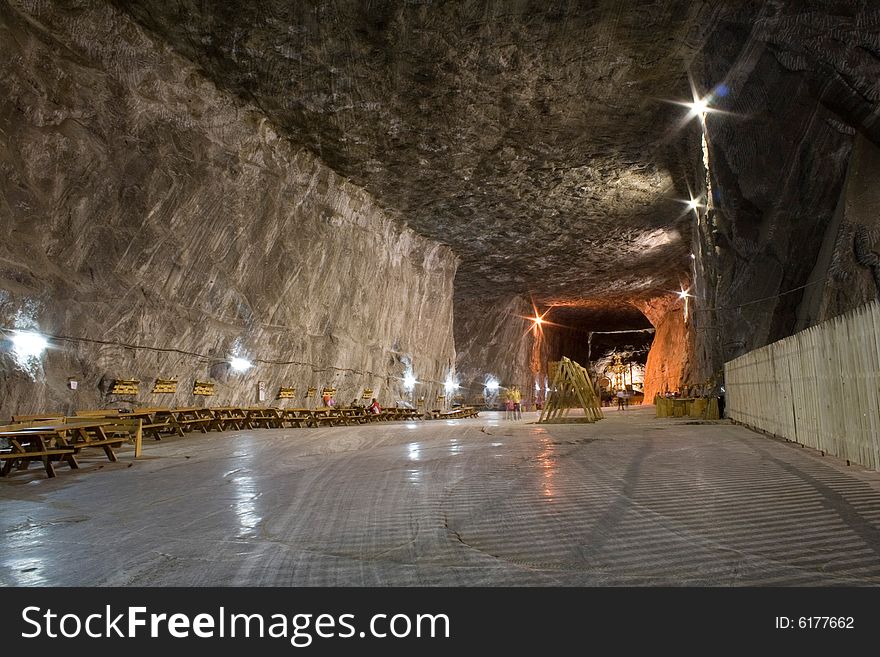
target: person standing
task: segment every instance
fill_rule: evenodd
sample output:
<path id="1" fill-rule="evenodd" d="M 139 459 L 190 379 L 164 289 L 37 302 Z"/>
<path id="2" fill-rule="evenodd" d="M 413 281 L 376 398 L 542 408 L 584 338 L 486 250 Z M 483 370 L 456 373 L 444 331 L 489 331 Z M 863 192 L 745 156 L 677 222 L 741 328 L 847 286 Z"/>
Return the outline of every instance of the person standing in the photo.
<path id="1" fill-rule="evenodd" d="M 518 420 L 522 419 L 522 412 L 521 408 L 522 400 L 522 395 L 517 385 L 512 388 L 512 397 L 514 404 L 514 419 Z"/>
<path id="2" fill-rule="evenodd" d="M 625 393 L 623 390 L 619 390 L 616 394 L 618 407 L 618 410 L 625 410 Z"/>

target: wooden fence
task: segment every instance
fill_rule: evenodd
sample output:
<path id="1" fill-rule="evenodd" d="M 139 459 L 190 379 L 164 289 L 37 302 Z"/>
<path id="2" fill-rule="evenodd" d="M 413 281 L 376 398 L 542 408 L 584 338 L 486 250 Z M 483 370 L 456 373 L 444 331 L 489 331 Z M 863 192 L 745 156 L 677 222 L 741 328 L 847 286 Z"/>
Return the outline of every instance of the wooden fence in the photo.
<path id="1" fill-rule="evenodd" d="M 880 469 L 880 303 L 875 301 L 843 315 L 746 354 L 725 364 L 727 415 L 735 421 L 854 462 L 875 470 Z"/>

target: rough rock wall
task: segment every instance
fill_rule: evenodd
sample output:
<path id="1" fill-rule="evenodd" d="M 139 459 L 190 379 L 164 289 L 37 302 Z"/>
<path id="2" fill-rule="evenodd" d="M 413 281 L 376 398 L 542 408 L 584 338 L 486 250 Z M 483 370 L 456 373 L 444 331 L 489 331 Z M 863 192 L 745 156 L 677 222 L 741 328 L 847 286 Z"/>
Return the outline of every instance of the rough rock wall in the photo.
<path id="1" fill-rule="evenodd" d="M 456 301 L 455 312 L 455 341 L 457 356 L 457 375 L 462 388 L 461 392 L 467 400 L 484 395 L 486 380 L 492 376 L 504 387 L 518 385 L 527 399 L 534 387 L 534 377 L 531 370 L 546 372 L 546 348 L 543 342 L 536 344 L 526 317 L 533 314 L 530 304 L 521 296 L 478 301 L 462 299 Z"/>
<path id="2" fill-rule="evenodd" d="M 36 328 L 56 337 L 42 361 L 16 362 L 6 340 L 0 353 L 0 418 L 20 412 L 115 406 L 256 403 L 257 381 L 265 381 L 270 402 L 280 384 L 298 387 L 296 406 L 307 386 L 337 385 L 340 401 L 348 401 L 364 387 L 373 387 L 386 404 L 404 395 L 400 379 L 410 367 L 421 382 L 441 382 L 453 365 L 452 288 L 457 261 L 449 249 L 395 225 L 364 191 L 334 173 L 308 152 L 292 148 L 260 112 L 219 92 L 188 63 L 154 41 L 125 16 L 101 3 L 1 2 L 0 7 L 0 96 L 0 325 L 7 328 Z M 115 378 L 141 379 L 139 397 L 115 397 L 106 393 Z M 156 376 L 180 379 L 177 395 L 152 395 L 148 393 Z M 192 397 L 194 379 L 218 382 L 216 397 Z M 244 375 L 231 372 L 226 360 L 237 353 L 256 362 Z M 418 394 L 434 395 L 436 383 L 418 388 Z M 68 376 L 80 380 L 76 392 L 67 389 Z"/>
<path id="3" fill-rule="evenodd" d="M 694 380 L 694 334 L 691 328 L 693 319 L 689 303 L 687 320 L 685 316 L 684 301 L 676 295 L 653 300 L 641 305 L 640 309 L 655 327 L 655 333 L 645 368 L 644 390 L 646 403 L 652 403 L 655 394 L 678 390 L 679 388 L 698 382 Z"/>
<path id="4" fill-rule="evenodd" d="M 857 135 L 848 167 L 845 183 L 838 202 L 834 221 L 826 232 L 821 256 L 817 261 L 799 310 L 799 328 L 805 328 L 839 315 L 875 299 L 880 295 L 880 210 L 880 148 L 862 135 Z"/>
<path id="5" fill-rule="evenodd" d="M 728 3 L 707 39 L 694 72 L 699 93 L 709 95 L 713 106 L 726 111 L 706 117 L 711 205 L 696 232 L 695 248 L 700 260 L 697 268 L 696 331 L 699 379 L 718 370 L 725 361 L 793 333 L 798 327 L 797 315 L 829 225 L 833 223 L 856 132 L 875 143 L 880 142 L 880 123 L 875 119 L 880 105 L 880 36 L 876 28 L 880 15 L 876 3 L 779 0 L 766 3 Z M 834 310 L 845 311 L 852 299 Z"/>
<path id="6" fill-rule="evenodd" d="M 688 98 L 688 66 L 723 0 L 659 0 L 584 2 L 383 0 L 376 2 L 309 0 L 254 0 L 235 2 L 192 0 L 112 0 L 202 69 L 221 87 L 257 102 L 264 112 L 335 169 L 367 188 L 384 206 L 400 211 L 414 230 L 452 246 L 461 259 L 455 293 L 475 298 L 497 293 L 529 295 L 547 303 L 635 295 L 646 298 L 671 288 L 687 258 L 688 247 L 677 224 L 689 175 L 675 130 L 685 109 L 659 99 Z"/>

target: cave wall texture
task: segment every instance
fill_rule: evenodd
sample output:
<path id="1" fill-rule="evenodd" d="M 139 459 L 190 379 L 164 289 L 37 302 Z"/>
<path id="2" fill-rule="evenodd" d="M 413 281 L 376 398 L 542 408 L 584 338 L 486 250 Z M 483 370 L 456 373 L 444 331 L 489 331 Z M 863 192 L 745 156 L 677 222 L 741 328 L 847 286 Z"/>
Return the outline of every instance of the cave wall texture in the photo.
<path id="1" fill-rule="evenodd" d="M 487 299 L 460 300 L 455 303 L 455 343 L 458 362 L 457 369 L 462 395 L 469 401 L 481 396 L 492 402 L 484 386 L 491 376 L 504 387 L 519 386 L 527 399 L 534 386 L 533 369 L 546 372 L 547 355 L 541 344 L 536 345 L 526 317 L 533 315 L 532 307 L 525 298 L 518 296 L 506 297 L 500 296 Z M 503 398 L 504 390 L 499 390 L 498 395 Z"/>
<path id="2" fill-rule="evenodd" d="M 696 356 L 693 377 L 696 383 L 718 372 L 723 362 L 791 334 L 798 329 L 846 311 L 877 295 L 871 287 L 869 270 L 856 266 L 855 233 L 859 229 L 867 252 L 876 237 L 876 201 L 867 190 L 877 186 L 876 144 L 880 141 L 880 8 L 873 2 L 792 1 L 735 3 L 721 6 L 713 28 L 694 63 L 697 88 L 713 94 L 714 105 L 730 113 L 707 114 L 705 125 L 709 176 L 700 186 L 711 202 L 694 226 L 695 271 L 694 330 Z"/>
<path id="3" fill-rule="evenodd" d="M 0 356 L 0 415 L 96 407 L 256 403 L 257 381 L 265 381 L 270 401 L 281 384 L 298 387 L 298 406 L 306 386 L 336 385 L 342 402 L 371 386 L 386 403 L 405 396 L 400 379 L 409 367 L 422 382 L 416 392 L 431 397 L 454 364 L 452 291 L 457 260 L 449 248 L 419 236 L 388 217 L 367 192 L 332 171 L 308 151 L 292 147 L 257 109 L 222 93 L 189 64 L 105 2 L 0 2 L 0 96 L 0 324 L 89 340 L 56 339 L 42 363 L 17 364 L 7 349 Z M 142 381 L 138 398 L 108 396 L 109 384 L 117 377 Z M 148 393 L 156 376 L 180 379 L 176 396 Z M 217 381 L 217 396 L 197 399 L 190 394 L 194 379 Z M 245 375 L 228 371 L 227 357 L 238 354 L 256 362 Z M 173 349 L 163 352 L 117 346 L 113 342 Z M 76 392 L 67 389 L 68 376 L 80 380 Z"/>
<path id="4" fill-rule="evenodd" d="M 877 298 L 880 291 L 880 220 L 880 148 L 859 133 L 855 139 L 844 183 L 833 220 L 826 229 L 821 251 L 807 285 L 798 316 L 798 330 L 839 315 Z"/>
<path id="5" fill-rule="evenodd" d="M 421 234 L 449 244 L 461 258 L 455 283 L 456 350 L 463 383 L 481 386 L 489 373 L 509 384 L 534 379 L 521 370 L 548 347 L 520 344 L 524 323 L 515 316 L 533 300 L 543 309 L 557 303 L 610 308 L 646 301 L 675 289 L 689 265 L 690 228 L 678 199 L 686 197 L 695 127 L 678 128 L 684 109 L 661 99 L 689 97 L 687 67 L 713 19 L 714 6 L 701 0 L 660 0 L 638 3 L 571 3 L 494 0 L 449 3 L 384 0 L 367 4 L 257 0 L 236 5 L 182 0 L 170 5 L 159 0 L 118 0 L 115 4 L 186 57 L 219 86 L 254 102 L 294 140 L 320 155 L 332 168 L 363 186 Z M 528 359 L 524 364 L 511 365 L 511 357 Z"/>
<path id="6" fill-rule="evenodd" d="M 468 397 L 481 394 L 487 375 L 526 388 L 560 350 L 581 353 L 589 314 L 637 307 L 657 330 L 645 373 L 649 393 L 702 382 L 717 374 L 725 361 L 876 297 L 880 263 L 877 178 L 880 173 L 880 7 L 871 0 L 651 0 L 642 3 L 424 2 L 327 3 L 321 0 L 206 3 L 193 0 L 0 0 L 0 90 L 6 101 L 0 110 L 0 322 L 94 342 L 56 340 L 43 365 L 17 366 L 6 348 L 0 355 L 2 413 L 120 404 L 189 404 L 192 379 L 213 379 L 221 385 L 210 403 L 255 402 L 256 381 L 266 381 L 270 400 L 277 385 L 337 385 L 341 398 L 372 386 L 386 402 L 406 396 L 400 378 L 410 370 L 420 382 L 415 395 L 431 399 L 454 369 Z M 183 385 L 177 398 L 112 399 L 106 391 L 114 378 L 139 378 L 147 388 L 155 376 L 178 376 Z M 579 328 L 563 335 L 549 327 L 538 344 L 527 328 L 533 306 L 579 308 Z M 699 122 L 670 100 L 689 100 L 691 85 L 717 109 Z M 234 353 L 264 361 L 244 376 L 229 372 L 225 360 Z M 688 193 L 707 201 L 696 213 L 682 211 Z M 179 351 L 134 350 L 106 342 L 172 347 Z M 688 288 L 688 318 L 674 290 Z M 69 375 L 82 381 L 76 394 L 64 387 Z"/>
<path id="7" fill-rule="evenodd" d="M 655 395 L 677 391 L 693 383 L 694 361 L 694 333 L 692 329 L 693 316 L 690 312 L 690 302 L 687 317 L 685 313 L 684 300 L 673 294 L 655 299 L 641 305 L 641 310 L 656 329 L 645 367 L 645 378 L 644 393 L 645 403 L 652 403 Z"/>

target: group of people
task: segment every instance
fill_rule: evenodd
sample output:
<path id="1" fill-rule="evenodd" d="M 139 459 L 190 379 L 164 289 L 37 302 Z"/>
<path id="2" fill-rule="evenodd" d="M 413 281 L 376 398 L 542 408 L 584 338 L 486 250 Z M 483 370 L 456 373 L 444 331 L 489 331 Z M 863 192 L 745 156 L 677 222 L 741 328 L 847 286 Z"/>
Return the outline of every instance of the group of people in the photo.
<path id="1" fill-rule="evenodd" d="M 522 394 L 517 386 L 513 386 L 508 389 L 505 401 L 505 418 L 515 420 L 522 419 Z"/>
<path id="2" fill-rule="evenodd" d="M 379 415 L 383 410 L 375 397 L 371 400 L 370 406 L 366 407 L 368 412 L 375 415 Z M 324 394 L 322 400 L 324 407 L 332 408 L 336 406 L 336 402 L 335 398 L 328 394 Z M 349 405 L 350 408 L 359 408 L 363 407 L 358 398 L 354 398 Z"/>

